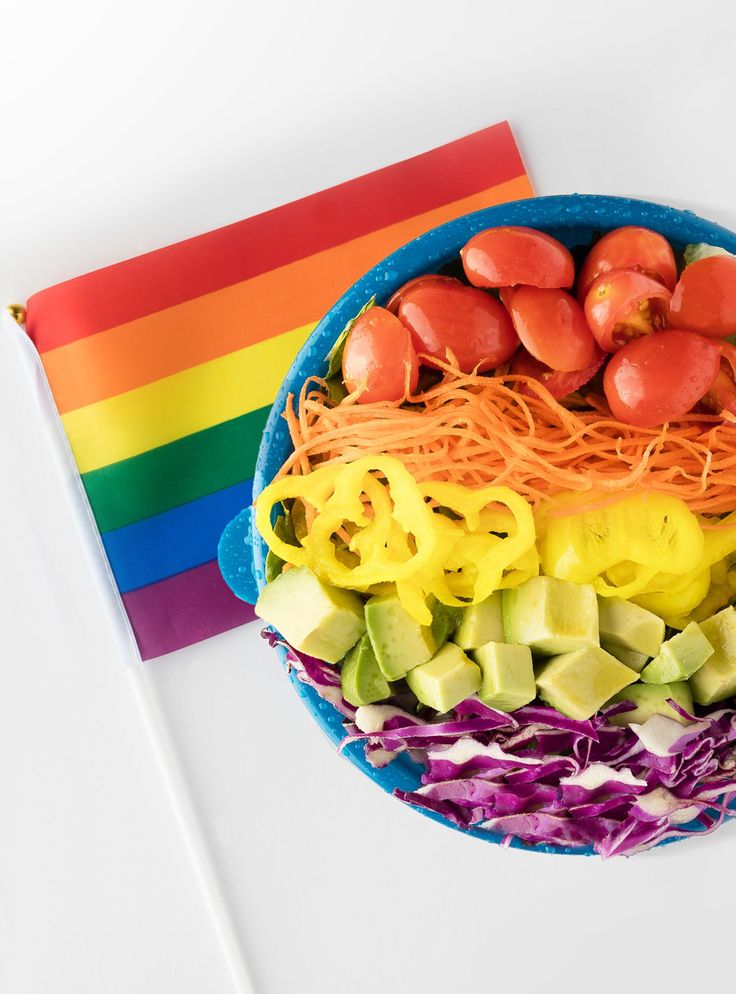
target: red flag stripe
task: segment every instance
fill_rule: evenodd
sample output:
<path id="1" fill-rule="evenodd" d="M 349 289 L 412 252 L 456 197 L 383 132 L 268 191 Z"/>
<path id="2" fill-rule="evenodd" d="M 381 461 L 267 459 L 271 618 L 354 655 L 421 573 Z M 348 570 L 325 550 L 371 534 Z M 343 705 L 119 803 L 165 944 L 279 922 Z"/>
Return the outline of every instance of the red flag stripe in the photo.
<path id="1" fill-rule="evenodd" d="M 40 353 L 217 290 L 452 201 L 457 200 L 523 174 L 524 169 L 508 124 L 504 122 L 433 150 L 267 212 L 217 230 L 56 285 L 29 298 L 27 309 L 27 328 Z"/>

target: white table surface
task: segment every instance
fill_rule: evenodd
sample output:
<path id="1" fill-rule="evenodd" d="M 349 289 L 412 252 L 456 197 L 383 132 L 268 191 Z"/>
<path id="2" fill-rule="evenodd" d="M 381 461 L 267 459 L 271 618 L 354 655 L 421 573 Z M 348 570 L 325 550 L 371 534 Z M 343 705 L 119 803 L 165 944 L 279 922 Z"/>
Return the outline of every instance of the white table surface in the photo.
<path id="1" fill-rule="evenodd" d="M 719 3 L 349 3 L 283 4 L 148 2 L 22 2 L 5 11 L 0 59 L 0 303 L 19 301 L 45 285 L 234 220 L 420 151 L 504 118 L 510 118 L 538 193 L 605 192 L 654 198 L 736 226 L 733 40 L 736 8 Z M 148 664 L 150 682 L 164 710 L 259 994 L 432 993 L 515 984 L 519 990 L 575 991 L 659 988 L 674 992 L 727 982 L 736 898 L 736 825 L 706 840 L 612 862 L 503 851 L 441 828 L 385 796 L 333 752 L 301 705 L 253 626 Z M 3 348 L 0 359 L 0 987 L 3 994 L 229 994 L 234 990 L 177 823 L 50 458 L 47 438 L 13 358 Z"/>

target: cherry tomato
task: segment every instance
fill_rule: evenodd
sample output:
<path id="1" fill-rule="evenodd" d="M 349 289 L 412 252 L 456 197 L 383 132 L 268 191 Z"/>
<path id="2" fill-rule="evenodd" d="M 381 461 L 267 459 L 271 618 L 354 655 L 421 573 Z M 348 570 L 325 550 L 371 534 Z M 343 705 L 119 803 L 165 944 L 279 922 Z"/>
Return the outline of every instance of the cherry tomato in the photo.
<path id="1" fill-rule="evenodd" d="M 410 280 L 404 284 L 392 294 L 385 306 L 387 310 L 394 314 L 398 314 L 399 306 L 406 293 L 420 285 L 431 284 L 451 283 L 461 285 L 460 281 L 448 276 L 437 274 L 424 274 Z"/>
<path id="2" fill-rule="evenodd" d="M 461 251 L 465 273 L 472 284 L 483 287 L 502 287 L 520 284 L 545 288 L 572 287 L 575 274 L 573 257 L 566 247 L 554 238 L 540 231 L 525 227 L 498 227 L 482 231 L 469 240 Z"/>
<path id="3" fill-rule="evenodd" d="M 581 268 L 578 279 L 578 298 L 583 301 L 593 282 L 603 274 L 619 269 L 638 271 L 656 280 L 672 292 L 677 280 L 677 266 L 672 248 L 663 236 L 647 228 L 632 226 L 626 226 L 608 232 L 592 247 Z"/>
<path id="4" fill-rule="evenodd" d="M 721 350 L 719 344 L 705 337 L 689 331 L 668 330 L 627 342 L 611 359 L 604 373 L 604 391 L 613 415 L 622 422 L 646 428 L 654 427 L 678 418 L 690 411 L 714 385 L 720 368 Z"/>
<path id="5" fill-rule="evenodd" d="M 647 335 L 667 323 L 667 308 L 671 294 L 661 283 L 641 273 L 631 270 L 614 270 L 600 277 L 594 282 L 585 298 L 584 309 L 588 324 L 599 345 L 608 352 L 614 352 L 632 338 Z"/>
<path id="6" fill-rule="evenodd" d="M 520 348 L 514 357 L 510 371 L 514 375 L 525 376 L 539 380 L 554 398 L 560 400 L 577 390 L 592 379 L 603 364 L 607 357 L 606 353 L 598 349 L 595 359 L 583 369 L 569 372 L 561 372 L 550 369 L 527 352 L 524 348 Z M 534 391 L 531 385 L 519 381 L 514 388 L 524 394 L 533 395 Z"/>
<path id="7" fill-rule="evenodd" d="M 503 299 L 507 304 L 515 330 L 524 346 L 530 354 L 547 366 L 558 371 L 569 372 L 582 369 L 592 362 L 597 352 L 596 343 L 586 321 L 582 308 L 570 294 L 560 289 L 542 289 L 531 286 L 521 286 L 510 294 L 505 291 Z"/>
<path id="8" fill-rule="evenodd" d="M 723 337 L 736 332 L 736 258 L 732 256 L 712 256 L 692 263 L 685 268 L 674 291 L 670 305 L 671 318 L 673 323 L 680 327 L 713 337 Z"/>
<path id="9" fill-rule="evenodd" d="M 721 346 L 722 354 L 720 369 L 713 385 L 701 401 L 702 406 L 708 410 L 719 414 L 726 411 L 736 416 L 736 346 L 724 341 Z"/>
<path id="10" fill-rule="evenodd" d="M 348 336 L 342 357 L 342 369 L 345 385 L 350 393 L 360 391 L 359 403 L 400 400 L 406 395 L 407 381 L 412 392 L 416 389 L 418 378 L 418 358 L 412 345 L 410 333 L 398 318 L 382 307 L 374 306 L 357 319 Z"/>
<path id="11" fill-rule="evenodd" d="M 443 283 L 428 282 L 419 284 L 406 292 L 399 306 L 399 317 L 410 331 L 414 347 L 419 354 L 447 362 L 451 351 L 461 372 L 483 371 L 494 368 L 510 358 L 519 343 L 510 318 L 503 305 L 485 291 L 454 281 Z M 424 357 L 421 363 L 431 367 L 437 365 Z"/>

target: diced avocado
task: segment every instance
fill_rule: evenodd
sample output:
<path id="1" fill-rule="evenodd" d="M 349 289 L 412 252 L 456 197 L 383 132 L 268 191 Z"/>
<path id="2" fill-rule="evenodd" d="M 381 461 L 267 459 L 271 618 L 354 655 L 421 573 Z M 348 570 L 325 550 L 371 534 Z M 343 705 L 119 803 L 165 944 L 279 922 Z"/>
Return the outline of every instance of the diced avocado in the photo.
<path id="1" fill-rule="evenodd" d="M 615 597 L 598 597 L 600 641 L 602 645 L 614 646 L 649 657 L 657 656 L 665 637 L 665 622 L 655 614 L 631 602 Z"/>
<path id="2" fill-rule="evenodd" d="M 256 614 L 279 632 L 293 648 L 332 663 L 340 661 L 366 630 L 363 602 L 357 594 L 325 584 L 306 568 L 300 567 L 284 571 L 262 589 L 255 606 Z"/>
<path id="3" fill-rule="evenodd" d="M 502 602 L 501 591 L 497 591 L 481 603 L 471 605 L 463 610 L 460 622 L 455 632 L 453 641 L 463 649 L 468 650 L 476 649 L 490 642 L 503 642 L 505 638 L 503 625 Z"/>
<path id="4" fill-rule="evenodd" d="M 428 661 L 411 669 L 406 676 L 407 683 L 420 702 L 441 713 L 449 711 L 461 701 L 472 695 L 479 689 L 481 682 L 481 673 L 479 667 L 457 646 L 452 643 L 448 643 Z"/>
<path id="5" fill-rule="evenodd" d="M 528 646 L 492 641 L 474 650 L 473 657 L 481 670 L 482 681 L 478 696 L 483 702 L 496 709 L 509 712 L 531 702 L 536 696 L 536 685 L 531 651 Z"/>
<path id="6" fill-rule="evenodd" d="M 648 655 L 629 650 L 616 645 L 612 645 L 602 640 L 601 645 L 604 649 L 620 661 L 638 673 L 640 672 L 650 659 Z"/>
<path id="7" fill-rule="evenodd" d="M 432 618 L 431 631 L 435 646 L 437 649 L 443 645 L 456 630 L 464 609 L 457 607 L 449 606 L 437 601 L 431 604 Z"/>
<path id="8" fill-rule="evenodd" d="M 503 591 L 502 603 L 505 642 L 529 645 L 533 652 L 546 655 L 555 655 L 590 646 L 599 646 L 597 597 L 592 585 L 574 583 L 547 576 L 537 576 L 526 581 L 517 588 Z"/>
<path id="9" fill-rule="evenodd" d="M 544 663 L 537 673 L 536 683 L 540 696 L 548 703 L 566 716 L 579 720 L 590 718 L 597 711 L 616 693 L 637 680 L 637 674 L 599 646 L 590 646 L 559 655 Z"/>
<path id="10" fill-rule="evenodd" d="M 728 607 L 701 623 L 701 630 L 715 651 L 697 672 L 690 677 L 690 684 L 694 699 L 698 704 L 707 705 L 724 700 L 736 695 L 736 610 L 732 607 Z"/>
<path id="11" fill-rule="evenodd" d="M 629 701 L 635 704 L 637 708 L 612 717 L 608 720 L 614 724 L 622 726 L 633 723 L 642 724 L 656 713 L 676 720 L 683 724 L 687 724 L 687 720 L 680 715 L 666 702 L 671 699 L 692 715 L 693 701 L 689 685 L 685 680 L 668 684 L 659 685 L 636 683 L 615 694 L 610 703 Z"/>
<path id="12" fill-rule="evenodd" d="M 690 622 L 684 630 L 662 644 L 660 652 L 641 672 L 640 678 L 644 683 L 657 684 L 670 683 L 690 678 L 714 653 L 713 647 L 704 634 L 700 626 L 695 622 Z"/>
<path id="13" fill-rule="evenodd" d="M 392 681 L 400 679 L 412 668 L 428 660 L 447 640 L 456 628 L 462 609 L 445 605 L 436 601 L 431 602 L 432 624 L 424 627 L 414 620 L 402 605 L 396 593 L 392 592 L 372 597 L 366 605 L 365 613 L 368 634 L 380 668 L 386 679 Z"/>
<path id="14" fill-rule="evenodd" d="M 410 669 L 429 660 L 436 651 L 437 645 L 430 626 L 422 626 L 405 610 L 396 593 L 371 597 L 365 605 L 365 618 L 368 634 L 381 671 L 387 680 L 392 681 L 403 678 Z"/>
<path id="15" fill-rule="evenodd" d="M 341 685 L 344 699 L 354 706 L 358 707 L 387 699 L 391 694 L 391 688 L 380 670 L 367 633 L 362 636 L 346 657 L 341 670 Z"/>

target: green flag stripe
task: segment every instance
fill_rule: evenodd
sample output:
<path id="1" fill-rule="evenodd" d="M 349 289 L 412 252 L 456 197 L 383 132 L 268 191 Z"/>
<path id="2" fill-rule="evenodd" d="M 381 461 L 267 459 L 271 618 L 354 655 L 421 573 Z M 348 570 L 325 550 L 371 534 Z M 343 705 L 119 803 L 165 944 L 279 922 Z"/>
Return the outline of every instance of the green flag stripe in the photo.
<path id="1" fill-rule="evenodd" d="M 270 408 L 264 407 L 257 410 L 114 464 L 83 474 L 82 479 L 100 532 L 106 532 L 138 521 L 246 480 L 252 478 L 261 437 Z"/>

